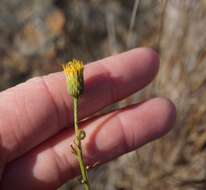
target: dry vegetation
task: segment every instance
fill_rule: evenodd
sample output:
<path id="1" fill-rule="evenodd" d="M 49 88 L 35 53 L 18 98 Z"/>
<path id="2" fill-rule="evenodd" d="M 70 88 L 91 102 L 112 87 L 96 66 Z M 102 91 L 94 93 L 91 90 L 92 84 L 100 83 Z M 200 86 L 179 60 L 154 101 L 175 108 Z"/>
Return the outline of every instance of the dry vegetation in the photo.
<path id="1" fill-rule="evenodd" d="M 167 96 L 175 102 L 178 112 L 178 119 L 174 130 L 162 139 L 145 146 L 136 152 L 131 153 L 118 159 L 91 172 L 94 189 L 103 190 L 165 190 L 201 190 L 206 189 L 206 102 L 206 11 L 206 0 L 166 0 L 158 1 L 146 0 L 142 1 L 136 0 L 92 0 L 88 1 L 80 0 L 46 0 L 42 1 L 26 0 L 9 1 L 1 0 L 0 15 L 0 53 L 1 57 L 0 72 L 0 88 L 3 89 L 33 76 L 59 70 L 59 64 L 73 57 L 77 57 L 89 61 L 94 60 L 132 48 L 142 46 L 153 47 L 160 54 L 161 62 L 160 71 L 155 81 L 146 89 L 122 102 L 120 106 L 155 96 Z M 80 189 L 75 180 L 63 188 L 67 189 Z"/>

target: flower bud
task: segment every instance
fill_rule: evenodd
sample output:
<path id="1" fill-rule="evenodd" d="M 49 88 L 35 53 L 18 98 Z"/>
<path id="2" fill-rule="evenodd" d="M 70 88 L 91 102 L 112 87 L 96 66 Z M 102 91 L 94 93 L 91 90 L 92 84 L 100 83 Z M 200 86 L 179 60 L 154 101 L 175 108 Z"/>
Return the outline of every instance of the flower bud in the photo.
<path id="1" fill-rule="evenodd" d="M 82 61 L 74 59 L 73 60 L 68 62 L 67 64 L 63 65 L 63 68 L 66 79 L 67 84 L 67 88 L 69 95 L 70 95 L 76 98 L 80 98 L 78 97 L 83 93 L 84 87 L 84 79 L 83 74 L 84 66 L 82 62 Z"/>

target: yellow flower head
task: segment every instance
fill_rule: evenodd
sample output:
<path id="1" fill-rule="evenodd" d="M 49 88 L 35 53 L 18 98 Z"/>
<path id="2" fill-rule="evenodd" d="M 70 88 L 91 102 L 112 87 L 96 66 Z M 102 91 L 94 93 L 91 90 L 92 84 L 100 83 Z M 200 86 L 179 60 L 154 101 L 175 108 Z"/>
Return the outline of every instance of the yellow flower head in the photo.
<path id="1" fill-rule="evenodd" d="M 69 95 L 73 96 L 73 97 L 77 98 L 83 93 L 84 87 L 84 76 L 83 78 L 84 64 L 79 60 L 73 59 L 73 60 L 68 62 L 67 64 L 63 65 L 63 68 L 67 83 L 67 88 Z"/>

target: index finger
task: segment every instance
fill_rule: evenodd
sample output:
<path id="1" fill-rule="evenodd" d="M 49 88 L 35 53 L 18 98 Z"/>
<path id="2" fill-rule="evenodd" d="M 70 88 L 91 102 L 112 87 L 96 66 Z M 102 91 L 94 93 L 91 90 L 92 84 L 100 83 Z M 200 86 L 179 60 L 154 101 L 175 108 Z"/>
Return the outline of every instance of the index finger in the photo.
<path id="1" fill-rule="evenodd" d="M 72 124 L 71 99 L 66 92 L 65 79 L 62 72 L 42 77 L 35 78 L 27 82 L 5 91 L 0 94 L 0 121 L 1 145 L 4 152 L 4 156 L 10 161 L 31 149 L 55 134 L 68 124 Z M 135 49 L 119 55 L 110 57 L 87 65 L 85 69 L 85 90 L 84 94 L 81 98 L 80 105 L 80 111 L 79 115 L 81 119 L 90 115 L 98 111 L 106 106 L 131 94 L 142 88 L 152 80 L 158 69 L 158 56 L 150 49 L 140 48 L 142 49 Z"/>

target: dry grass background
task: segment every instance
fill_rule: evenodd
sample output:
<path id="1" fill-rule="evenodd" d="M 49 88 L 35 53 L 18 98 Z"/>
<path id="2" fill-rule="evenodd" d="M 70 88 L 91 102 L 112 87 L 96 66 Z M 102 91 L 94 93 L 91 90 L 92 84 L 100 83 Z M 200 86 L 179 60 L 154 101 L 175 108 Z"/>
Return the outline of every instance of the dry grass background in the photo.
<path id="1" fill-rule="evenodd" d="M 122 106 L 155 96 L 167 96 L 175 102 L 178 112 L 178 118 L 175 128 L 166 137 L 145 146 L 140 149 L 96 169 L 90 173 L 93 189 L 104 190 L 197 190 L 206 189 L 206 101 L 206 0 L 161 0 L 157 1 L 147 0 L 87 0 L 46 0 L 42 1 L 36 0 L 0 0 L 1 4 L 0 11 L 0 53 L 1 57 L 0 70 L 0 88 L 3 89 L 25 80 L 30 77 L 60 70 L 59 64 L 74 57 L 80 58 L 86 61 L 91 61 L 136 47 L 143 46 L 152 47 L 160 54 L 161 64 L 160 71 L 155 81 L 144 90 L 128 98 L 116 106 Z M 61 188 L 63 189 L 81 189 L 75 180 Z"/>

